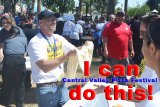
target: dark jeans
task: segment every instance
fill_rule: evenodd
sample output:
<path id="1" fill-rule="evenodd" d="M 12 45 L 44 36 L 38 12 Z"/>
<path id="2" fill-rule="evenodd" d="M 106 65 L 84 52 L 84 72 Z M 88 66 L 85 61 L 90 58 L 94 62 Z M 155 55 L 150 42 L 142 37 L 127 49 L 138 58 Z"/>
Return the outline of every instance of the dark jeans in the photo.
<path id="1" fill-rule="evenodd" d="M 31 83 L 31 71 L 27 71 L 25 77 L 25 91 L 27 92 L 31 91 L 32 84 Z"/>
<path id="2" fill-rule="evenodd" d="M 3 79 L 2 87 L 1 91 L 0 104 L 7 106 L 8 106 L 9 102 L 10 95 L 13 90 L 15 91 L 15 99 L 16 107 L 22 107 L 23 105 L 25 90 L 24 86 L 25 76 L 26 69 L 25 64 L 25 59 L 23 55 L 5 55 L 4 58 L 3 62 L 2 75 L 2 81 Z"/>
<path id="3" fill-rule="evenodd" d="M 80 46 L 80 40 L 70 39 L 71 44 L 72 44 L 77 47 Z"/>
<path id="4" fill-rule="evenodd" d="M 129 62 L 128 58 L 120 60 L 115 59 L 113 58 L 109 58 L 110 66 L 112 67 L 117 64 L 121 64 L 125 66 L 126 68 L 127 66 L 129 63 Z M 120 80 L 125 80 L 126 79 L 126 75 L 124 76 L 115 77 L 118 78 Z M 126 83 L 124 82 L 118 82 L 118 84 L 122 85 L 126 85 Z M 112 75 L 106 78 L 110 79 L 108 80 L 110 80 L 115 76 Z M 125 67 L 125 71 L 126 73 L 126 69 Z M 113 67 L 112 70 L 113 72 Z"/>

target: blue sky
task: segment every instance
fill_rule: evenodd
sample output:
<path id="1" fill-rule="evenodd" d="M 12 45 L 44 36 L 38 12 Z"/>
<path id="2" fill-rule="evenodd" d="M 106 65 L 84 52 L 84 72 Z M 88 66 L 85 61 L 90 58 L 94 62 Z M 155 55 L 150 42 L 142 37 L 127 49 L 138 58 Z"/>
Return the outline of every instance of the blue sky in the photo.
<path id="1" fill-rule="evenodd" d="M 128 0 L 128 6 L 131 7 L 136 7 L 138 3 L 139 4 L 142 5 L 148 0 Z M 124 9 L 124 4 L 125 0 L 118 0 L 119 3 L 116 5 L 116 9 L 117 7 L 121 7 L 121 3 L 123 6 Z"/>
<path id="2" fill-rule="evenodd" d="M 128 0 L 128 6 L 131 7 L 136 7 L 138 3 L 139 4 L 142 5 L 148 0 Z M 122 8 L 124 8 L 124 4 L 125 0 L 118 0 L 119 3 L 116 5 L 116 9 L 117 7 L 121 7 L 121 3 L 123 6 Z M 79 0 L 75 0 L 75 3 L 76 7 L 79 6 Z"/>

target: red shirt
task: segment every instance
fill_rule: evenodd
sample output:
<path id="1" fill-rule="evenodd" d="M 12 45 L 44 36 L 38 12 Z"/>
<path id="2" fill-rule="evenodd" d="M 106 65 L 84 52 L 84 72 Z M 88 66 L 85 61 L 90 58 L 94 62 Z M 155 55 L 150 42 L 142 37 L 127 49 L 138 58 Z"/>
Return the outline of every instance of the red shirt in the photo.
<path id="1" fill-rule="evenodd" d="M 102 34 L 104 38 L 108 39 L 107 40 L 107 43 L 108 55 L 111 59 L 112 58 L 119 60 L 123 59 L 128 58 L 128 50 L 129 42 L 132 38 L 132 34 L 130 28 L 127 24 L 123 22 L 122 24 L 118 24 L 117 22 L 112 22 L 108 23 L 104 30 Z M 104 42 L 106 42 L 105 40 Z"/>

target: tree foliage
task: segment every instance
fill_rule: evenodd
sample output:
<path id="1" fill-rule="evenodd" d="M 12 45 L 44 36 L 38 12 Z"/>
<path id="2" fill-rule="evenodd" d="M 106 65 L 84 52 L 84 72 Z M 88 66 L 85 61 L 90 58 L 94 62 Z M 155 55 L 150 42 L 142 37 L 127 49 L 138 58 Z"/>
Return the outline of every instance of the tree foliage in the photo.
<path id="1" fill-rule="evenodd" d="M 147 0 L 146 5 L 148 5 L 151 11 L 155 9 L 158 9 L 158 0 Z"/>
<path id="2" fill-rule="evenodd" d="M 73 12 L 75 8 L 73 7 L 75 7 L 75 3 L 74 0 L 43 0 L 43 4 L 48 8 L 54 11 L 58 12 L 63 13 L 71 11 Z"/>
<path id="3" fill-rule="evenodd" d="M 98 11 L 97 12 L 102 14 L 107 10 L 106 7 L 106 0 L 83 0 L 83 7 L 86 7 L 83 9 L 83 13 L 89 14 L 87 13 L 93 13 L 94 11 Z M 91 10 L 86 10 L 89 9 Z"/>
<path id="4" fill-rule="evenodd" d="M 15 14 L 16 7 L 16 3 L 20 0 L 1 0 L 1 1 L 4 6 L 4 12 L 10 12 L 14 14 Z"/>
<path id="5" fill-rule="evenodd" d="M 137 14 L 141 15 L 145 15 L 145 14 L 150 12 L 150 10 L 148 6 L 144 4 L 143 6 L 138 5 L 137 7 L 129 8 L 127 13 L 129 14 L 127 15 L 131 17 L 136 15 Z"/>

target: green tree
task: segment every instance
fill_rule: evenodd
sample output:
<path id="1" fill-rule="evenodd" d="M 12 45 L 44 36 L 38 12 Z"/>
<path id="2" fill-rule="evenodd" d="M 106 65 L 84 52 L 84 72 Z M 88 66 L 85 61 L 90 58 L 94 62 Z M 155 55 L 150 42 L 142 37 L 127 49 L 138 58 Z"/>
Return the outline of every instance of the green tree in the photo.
<path id="1" fill-rule="evenodd" d="M 148 5 L 151 11 L 155 9 L 158 9 L 158 1 L 156 0 L 147 0 L 146 5 Z"/>
<path id="2" fill-rule="evenodd" d="M 117 3 L 118 0 L 108 0 L 107 7 L 107 19 L 108 19 L 110 14 L 114 14 L 115 12 L 115 7 Z"/>
<path id="3" fill-rule="evenodd" d="M 95 10 L 97 10 L 100 14 L 101 12 L 101 17 L 104 13 L 105 11 L 106 13 L 107 8 L 106 4 L 106 0 L 95 0 L 96 3 L 94 5 Z"/>
<path id="4" fill-rule="evenodd" d="M 74 5 L 75 4 L 74 0 L 62 0 L 64 1 L 60 0 L 44 0 L 43 3 L 44 4 L 45 2 L 46 7 L 56 12 L 64 13 L 67 12 L 72 11 L 73 12 L 75 10 Z"/>
<path id="5" fill-rule="evenodd" d="M 128 8 L 128 13 L 127 11 L 128 15 L 128 16 L 132 17 L 136 15 L 137 14 L 141 15 L 145 15 L 145 14 L 150 12 L 150 10 L 148 6 L 144 4 L 143 6 L 138 5 L 138 6 L 132 8 Z"/>
<path id="6" fill-rule="evenodd" d="M 83 9 L 83 13 L 87 14 L 90 13 L 90 14 L 94 12 L 95 11 L 96 11 L 101 14 L 101 17 L 107 10 L 107 5 L 106 7 L 107 3 L 107 0 L 83 0 L 83 7 L 85 7 L 85 9 Z"/>

